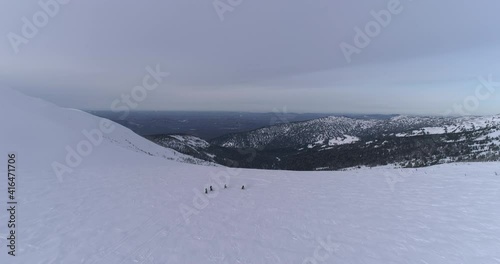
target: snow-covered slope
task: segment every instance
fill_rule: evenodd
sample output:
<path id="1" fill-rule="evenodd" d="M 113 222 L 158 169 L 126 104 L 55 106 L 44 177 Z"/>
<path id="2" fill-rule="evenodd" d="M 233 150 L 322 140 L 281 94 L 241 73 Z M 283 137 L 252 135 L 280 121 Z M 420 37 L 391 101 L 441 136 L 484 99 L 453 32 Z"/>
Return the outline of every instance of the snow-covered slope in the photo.
<path id="1" fill-rule="evenodd" d="M 186 135 L 172 135 L 171 137 L 176 139 L 186 144 L 186 145 L 198 148 L 207 148 L 209 145 L 209 143 L 202 139 L 197 137 Z"/>
<path id="2" fill-rule="evenodd" d="M 82 140 L 81 130 L 92 128 L 96 121 L 85 113 L 69 111 L 8 91 L 0 90 L 1 152 L 17 151 L 18 198 L 17 257 L 7 255 L 6 214 L 0 214 L 0 245 L 0 263 L 19 264 L 82 264 L 225 263 L 285 264 L 324 263 L 500 263 L 500 163 L 449 164 L 420 169 L 396 170 L 388 168 L 363 169 L 340 172 L 298 172 L 246 170 L 194 165 L 167 160 L 135 151 L 126 144 L 127 140 L 138 145 L 132 134 L 123 133 L 122 139 L 102 142 L 71 174 L 60 182 L 51 169 L 51 162 L 65 157 L 65 145 Z M 6 179 L 0 181 L 0 204 L 6 205 Z M 215 192 L 202 193 L 210 185 L 214 186 Z M 227 183 L 228 189 L 220 188 Z"/>
<path id="3" fill-rule="evenodd" d="M 401 137 L 429 134 L 457 133 L 487 128 L 496 127 L 500 128 L 500 115 L 487 117 L 429 117 L 407 116 L 397 116 L 390 119 L 359 119 L 333 116 L 300 122 L 276 125 L 247 132 L 238 133 L 222 136 L 211 141 L 212 144 L 233 148 L 261 147 L 282 148 L 286 147 L 323 146 L 349 144 L 357 141 L 361 138 L 370 140 L 375 137 L 384 137 L 388 135 L 395 135 Z"/>
<path id="4" fill-rule="evenodd" d="M 193 158 L 170 149 L 159 146 L 141 137 L 130 130 L 114 122 L 93 116 L 80 110 L 61 108 L 44 101 L 26 96 L 9 88 L 1 88 L 0 105 L 0 121 L 2 125 L 0 132 L 1 145 L 10 151 L 16 151 L 31 164 L 40 164 L 45 169 L 53 170 L 53 164 L 58 163 L 66 166 L 69 153 L 73 153 L 82 159 L 78 164 L 82 164 L 100 154 L 105 155 L 109 153 L 121 152 L 125 150 L 143 155 L 144 154 L 164 159 L 197 164 L 214 165 L 204 161 Z"/>
<path id="5" fill-rule="evenodd" d="M 447 125 L 427 127 L 424 127 L 418 130 L 409 131 L 401 133 L 395 135 L 399 137 L 404 137 L 420 135 L 429 134 L 460 133 L 470 131 L 482 130 L 487 129 L 500 130 L 500 115 L 495 116 L 471 117 L 461 117 L 452 119 L 453 121 L 448 123 Z"/>
<path id="6" fill-rule="evenodd" d="M 208 152 L 210 145 L 207 141 L 197 137 L 188 135 L 151 135 L 145 137 L 157 144 L 180 152 L 193 157 L 211 162 L 214 162 L 215 155 Z"/>

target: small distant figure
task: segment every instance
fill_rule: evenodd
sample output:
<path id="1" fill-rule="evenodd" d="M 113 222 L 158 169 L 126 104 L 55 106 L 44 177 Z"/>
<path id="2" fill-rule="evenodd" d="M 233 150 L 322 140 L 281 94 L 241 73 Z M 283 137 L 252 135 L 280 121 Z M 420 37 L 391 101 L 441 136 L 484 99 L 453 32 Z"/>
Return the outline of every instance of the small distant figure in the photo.
<path id="1" fill-rule="evenodd" d="M 227 185 L 225 183 L 224 188 L 225 189 L 227 189 Z"/>
<path id="2" fill-rule="evenodd" d="M 245 188 L 245 186 L 243 184 L 241 189 L 244 190 Z"/>
<path id="3" fill-rule="evenodd" d="M 211 185 L 210 187 L 210 191 L 213 191 L 213 189 Z"/>
<path id="4" fill-rule="evenodd" d="M 208 192 L 208 189 L 206 187 L 205 189 L 205 194 L 209 193 Z"/>

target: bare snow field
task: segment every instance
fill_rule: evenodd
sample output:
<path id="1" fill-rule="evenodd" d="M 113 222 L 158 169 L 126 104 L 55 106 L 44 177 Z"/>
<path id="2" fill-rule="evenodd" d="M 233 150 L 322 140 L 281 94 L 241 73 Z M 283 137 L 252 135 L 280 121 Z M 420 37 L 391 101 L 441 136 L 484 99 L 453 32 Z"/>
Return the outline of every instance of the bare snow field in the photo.
<path id="1" fill-rule="evenodd" d="M 104 133 L 102 142 L 93 146 L 89 154 L 83 157 L 78 165 L 66 163 L 67 147 L 77 149 L 79 143 L 88 139 L 81 131 L 92 131 L 99 126 L 100 119 L 82 112 L 63 109 L 37 99 L 30 98 L 8 89 L 2 89 L 0 100 L 0 145 L 4 156 L 10 151 L 17 152 L 17 248 L 15 257 L 8 255 L 6 226 L 9 218 L 4 209 L 0 217 L 0 263 L 15 264 L 69 264 L 236 263 L 272 264 L 335 263 L 425 264 L 444 263 L 500 263 L 500 163 L 471 163 L 449 164 L 419 169 L 364 168 L 356 170 L 332 172 L 296 172 L 231 169 L 223 167 L 195 165 L 197 161 L 174 151 L 157 146 L 116 124 L 113 133 Z M 7 180 L 2 176 L 0 202 L 5 209 L 7 200 Z M 72 170 L 59 175 L 54 172 L 54 161 L 67 166 Z M 211 184 L 214 192 L 203 193 Z"/>

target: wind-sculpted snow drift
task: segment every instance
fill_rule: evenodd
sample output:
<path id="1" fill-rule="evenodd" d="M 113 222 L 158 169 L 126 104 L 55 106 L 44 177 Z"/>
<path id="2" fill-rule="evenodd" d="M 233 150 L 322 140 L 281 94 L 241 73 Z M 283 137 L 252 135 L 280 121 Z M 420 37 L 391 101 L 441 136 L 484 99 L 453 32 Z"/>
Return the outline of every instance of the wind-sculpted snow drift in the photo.
<path id="1" fill-rule="evenodd" d="M 15 258 L 7 254 L 5 229 L 0 229 L 0 263 L 19 264 L 95 264 L 210 263 L 301 264 L 308 263 L 498 263 L 500 259 L 500 175 L 500 163 L 449 164 L 420 169 L 365 168 L 339 172 L 299 172 L 246 170 L 188 164 L 175 161 L 181 155 L 158 146 L 150 147 L 149 142 L 118 126 L 70 175 L 59 182 L 51 167 L 53 161 L 64 160 L 67 146 L 73 146 L 83 139 L 82 130 L 95 128 L 99 119 L 78 111 L 70 111 L 2 88 L 0 97 L 1 147 L 7 161 L 7 151 L 16 151 L 18 158 L 18 246 Z M 5 179 L 0 181 L 0 203 L 6 206 L 7 188 Z M 224 179 L 228 187 L 222 190 L 213 178 Z M 4 226 L 8 220 L 6 214 L 0 214 L 0 225 Z M 203 190 L 212 184 L 215 191 L 204 195 Z"/>

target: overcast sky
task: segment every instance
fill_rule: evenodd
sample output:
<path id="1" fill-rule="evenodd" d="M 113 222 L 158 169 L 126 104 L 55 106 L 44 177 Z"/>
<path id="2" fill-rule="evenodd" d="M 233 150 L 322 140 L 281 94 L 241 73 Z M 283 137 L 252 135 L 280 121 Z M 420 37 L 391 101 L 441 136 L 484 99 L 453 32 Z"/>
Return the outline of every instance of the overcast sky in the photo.
<path id="1" fill-rule="evenodd" d="M 482 83 L 481 78 L 500 82 L 500 2 L 496 0 L 401 0 L 399 5 L 393 0 L 314 0 L 244 0 L 223 14 L 217 12 L 211 0 L 140 0 L 73 0 L 57 9 L 52 5 L 53 17 L 32 37 L 13 45 L 13 34 L 23 37 L 23 16 L 32 21 L 42 9 L 37 0 L 1 1 L 0 10 L 0 82 L 29 94 L 42 97 L 63 106 L 84 109 L 109 109 L 112 102 L 123 94 L 129 94 L 147 74 L 146 67 L 160 65 L 161 69 L 170 73 L 156 90 L 150 91 L 145 101 L 139 103 L 138 110 L 218 110 L 268 112 L 285 107 L 292 112 L 379 113 L 440 114 L 458 104 L 467 104 L 471 114 L 500 114 L 500 85 L 495 89 L 482 87 L 479 99 L 475 91 Z M 391 21 L 384 26 L 373 27 L 369 43 L 350 55 L 350 63 L 340 47 L 342 43 L 355 47 L 356 26 L 364 32 L 366 23 L 377 23 L 371 12 L 398 10 L 391 14 Z M 220 0 L 221 8 L 238 0 Z"/>

